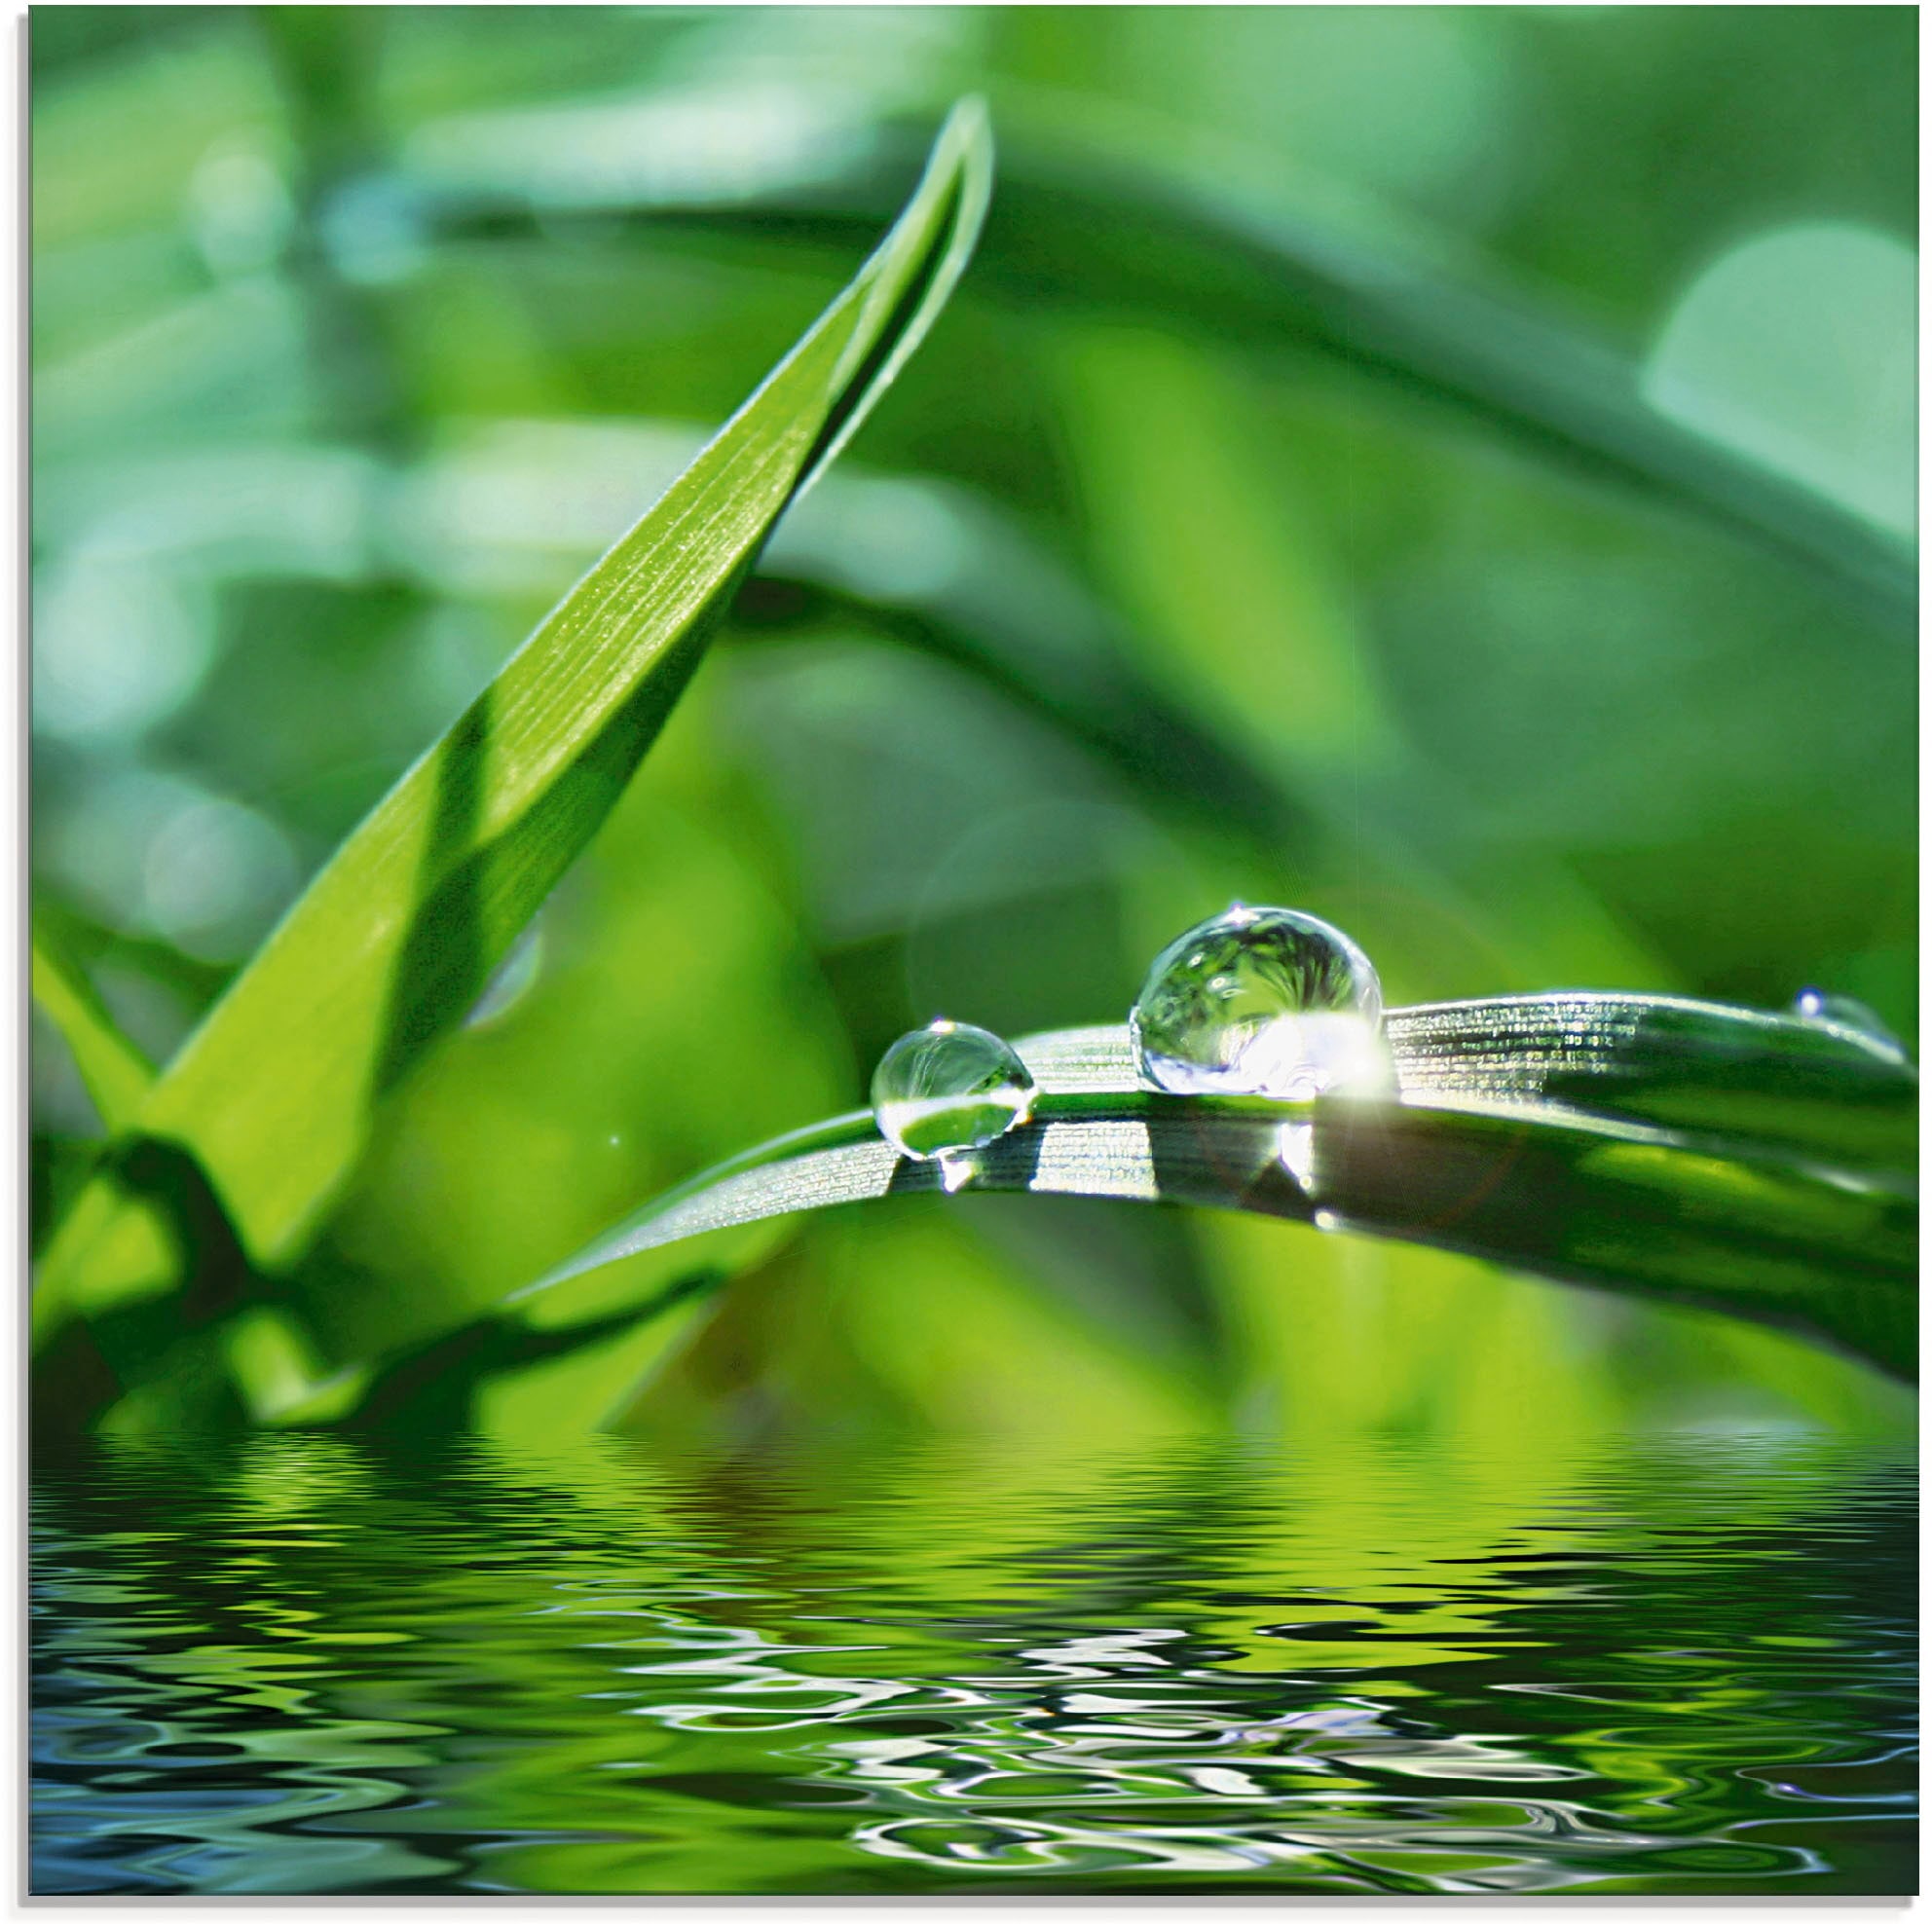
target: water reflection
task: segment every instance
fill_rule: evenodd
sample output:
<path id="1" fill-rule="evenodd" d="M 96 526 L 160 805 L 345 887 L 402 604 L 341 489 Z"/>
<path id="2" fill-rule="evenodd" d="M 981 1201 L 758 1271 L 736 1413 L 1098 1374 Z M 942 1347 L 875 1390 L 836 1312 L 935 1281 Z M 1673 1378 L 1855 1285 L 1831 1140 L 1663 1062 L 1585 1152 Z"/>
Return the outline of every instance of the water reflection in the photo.
<path id="1" fill-rule="evenodd" d="M 35 1491 L 34 1890 L 44 1892 L 1141 1890 L 1891 1892 L 1913 1887 L 1913 1489 L 1909 1452 L 1767 1434 L 1650 1439 L 1551 1465 L 1533 1490 L 1500 1464 L 1402 1441 L 1306 1458 L 1208 1441 L 1092 1461 L 940 1446 L 849 1454 L 672 1457 L 610 1439 L 541 1459 L 473 1442 L 412 1456 L 320 1435 L 98 1447 L 40 1470 Z"/>

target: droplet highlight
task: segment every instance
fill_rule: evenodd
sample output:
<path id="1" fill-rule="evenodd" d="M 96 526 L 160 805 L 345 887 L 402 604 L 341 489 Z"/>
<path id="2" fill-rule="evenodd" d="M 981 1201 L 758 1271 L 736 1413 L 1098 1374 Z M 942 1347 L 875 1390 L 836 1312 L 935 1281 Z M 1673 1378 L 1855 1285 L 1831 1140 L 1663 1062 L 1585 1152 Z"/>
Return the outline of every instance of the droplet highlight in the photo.
<path id="1" fill-rule="evenodd" d="M 1852 997 L 1829 993 L 1814 987 L 1807 987 L 1800 992 L 1792 1004 L 1793 1013 L 1803 1018 L 1850 1031 L 1904 1060 L 1909 1054 L 1900 1040 L 1868 1005 Z"/>
<path id="2" fill-rule="evenodd" d="M 1340 930 L 1302 910 L 1236 905 L 1177 937 L 1155 958 L 1129 1020 L 1139 1075 L 1153 1089 L 1174 1093 L 1258 1095 L 1301 1101 L 1337 1091 L 1386 1094 L 1395 1088 L 1393 1065 L 1384 1035 L 1380 979 L 1365 953 Z"/>
<path id="3" fill-rule="evenodd" d="M 873 1108 L 881 1134 L 905 1155 L 920 1160 L 941 1158 L 988 1145 L 1028 1118 L 1037 1093 L 1033 1078 L 1010 1044 L 986 1029 L 943 1018 L 896 1040 L 880 1059 L 872 1082 Z"/>

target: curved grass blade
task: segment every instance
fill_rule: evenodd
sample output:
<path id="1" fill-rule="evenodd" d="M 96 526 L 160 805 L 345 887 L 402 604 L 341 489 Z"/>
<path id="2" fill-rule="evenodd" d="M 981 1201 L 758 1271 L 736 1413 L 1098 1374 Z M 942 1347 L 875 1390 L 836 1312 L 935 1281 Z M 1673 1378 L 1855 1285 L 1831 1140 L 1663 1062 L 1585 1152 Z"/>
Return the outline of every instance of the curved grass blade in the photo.
<path id="1" fill-rule="evenodd" d="M 1905 1376 L 1915 1359 L 1915 1074 L 1894 1050 L 1846 1029 L 1682 999 L 1576 994 L 1435 1005 L 1393 1012 L 1388 1026 L 1404 1092 L 1400 1102 L 1327 1099 L 1310 1104 L 1165 1096 L 1138 1090 L 1125 1028 L 1060 1031 L 1018 1043 L 1042 1091 L 1032 1123 L 949 1166 L 902 1159 L 860 1111 L 750 1151 L 656 1201 L 523 1292 L 524 1297 L 630 1255 L 764 1217 L 906 1193 L 1014 1190 L 1233 1208 L 1428 1243 L 1559 1279 L 1697 1305 L 1790 1327 Z"/>
<path id="2" fill-rule="evenodd" d="M 1897 1040 L 1838 1023 L 1661 995 L 1636 997 L 1577 991 L 1424 1006 L 1391 1012 L 1388 1026 L 1410 1101 L 1559 1107 L 1662 1126 L 1734 1142 L 1742 1152 L 1789 1153 L 1908 1184 L 1917 1162 L 1917 1072 Z"/>
<path id="3" fill-rule="evenodd" d="M 1202 179 L 1163 178 L 1130 164 L 1075 164 L 1043 156 L 1009 168 L 999 220 L 989 228 L 985 261 L 994 278 L 1022 299 L 1112 304 L 1185 318 L 1207 331 L 1263 350 L 1293 339 L 1408 392 L 1449 404 L 1599 475 L 1692 505 L 1718 524 L 1801 562 L 1895 630 L 1916 629 L 1916 567 L 1912 548 L 1825 497 L 1675 423 L 1644 400 L 1632 363 L 1522 294 L 1491 289 L 1319 222 L 1221 193 Z"/>
<path id="4" fill-rule="evenodd" d="M 351 835 L 138 1106 L 133 1128 L 167 1152 L 167 1180 L 141 1184 L 105 1176 L 85 1191 L 45 1261 L 33 1314 L 37 1350 L 77 1318 L 180 1292 L 201 1257 L 178 1203 L 184 1190 L 219 1215 L 230 1250 L 229 1282 L 201 1292 L 208 1315 L 242 1276 L 296 1256 L 362 1148 L 374 1102 L 473 1001 L 518 932 L 606 815 L 687 683 L 713 628 L 779 515 L 844 445 L 943 308 L 972 250 L 990 193 L 991 148 L 983 107 L 968 101 L 950 116 L 910 204 L 856 278 L 659 501 L 575 587 L 477 700 Z M 140 1367 L 140 1338 L 132 1332 L 104 1357 L 110 1372 Z"/>
<path id="5" fill-rule="evenodd" d="M 76 1067 L 108 1134 L 114 1134 L 131 1123 L 154 1080 L 155 1070 L 145 1054 L 122 1031 L 78 965 L 60 950 L 45 928 L 35 927 L 31 937 L 31 995 L 59 1030 L 74 1057 Z"/>
<path id="6" fill-rule="evenodd" d="M 1197 171 L 1158 170 L 1098 137 L 1077 155 L 1039 135 L 1005 142 L 1001 197 L 980 254 L 986 286 L 1033 309 L 1046 303 L 1142 314 L 1264 352 L 1299 344 L 1421 397 L 1445 403 L 1609 478 L 1691 504 L 1715 522 L 1806 565 L 1894 629 L 1915 628 L 1916 572 L 1912 549 L 1828 499 L 1672 422 L 1646 403 L 1629 361 L 1522 294 L 1492 289 L 1386 238 L 1371 239 L 1349 225 L 1236 192 Z M 802 163 L 798 180 L 769 179 L 749 195 L 737 174 L 708 190 L 701 173 L 680 167 L 657 199 L 639 183 L 613 201 L 606 169 L 547 171 L 540 185 L 522 188 L 501 166 L 454 156 L 356 190 L 386 193 L 431 236 L 510 238 L 580 212 L 601 222 L 626 215 L 650 220 L 653 229 L 740 230 L 842 245 L 887 205 L 910 158 L 897 129 L 874 128 Z M 480 157 L 487 144 L 472 133 L 465 152 Z"/>

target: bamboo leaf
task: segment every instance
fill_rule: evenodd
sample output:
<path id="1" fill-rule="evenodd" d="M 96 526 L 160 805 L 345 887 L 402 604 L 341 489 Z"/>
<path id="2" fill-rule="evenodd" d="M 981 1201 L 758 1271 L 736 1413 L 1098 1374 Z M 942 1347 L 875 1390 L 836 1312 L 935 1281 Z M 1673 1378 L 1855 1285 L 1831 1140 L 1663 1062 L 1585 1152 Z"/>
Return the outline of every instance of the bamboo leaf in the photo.
<path id="1" fill-rule="evenodd" d="M 855 278 L 653 508 L 581 579 L 475 702 L 352 834 L 145 1097 L 131 1121 L 150 1152 L 145 1166 L 125 1162 L 87 1189 L 45 1260 L 34 1309 L 37 1349 L 83 1317 L 169 1296 L 194 1278 L 197 1316 L 211 1316 L 256 1274 L 296 1257 L 362 1148 L 374 1103 L 478 995 L 495 964 L 610 809 L 688 681 L 714 626 L 780 513 L 841 449 L 925 333 L 965 267 L 990 196 L 990 138 L 980 104 L 956 108 L 905 212 Z M 141 1331 L 115 1336 L 92 1330 L 110 1376 L 139 1365 Z"/>
<path id="2" fill-rule="evenodd" d="M 862 1111 L 779 1139 L 704 1174 L 650 1204 L 522 1293 L 524 1301 L 601 1265 L 764 1217 L 908 1193 L 1011 1190 L 1232 1208 L 1441 1246 L 1562 1280 L 1697 1305 L 1793 1328 L 1905 1376 L 1915 1359 L 1916 1075 L 1895 1047 L 1842 1027 L 1681 999 L 1578 993 L 1426 1006 L 1391 1013 L 1388 1031 L 1404 1092 L 1399 1102 L 1325 1099 L 1310 1104 L 1157 1095 L 1139 1090 L 1125 1028 L 1059 1031 L 1018 1043 L 1042 1091 L 1031 1123 L 948 1166 L 902 1158 Z"/>
<path id="3" fill-rule="evenodd" d="M 31 936 L 31 996 L 58 1028 L 72 1053 L 77 1069 L 108 1133 L 116 1133 L 132 1120 L 154 1080 L 154 1067 L 141 1049 L 124 1034 L 78 965 L 57 947 L 46 928 L 36 927 Z"/>

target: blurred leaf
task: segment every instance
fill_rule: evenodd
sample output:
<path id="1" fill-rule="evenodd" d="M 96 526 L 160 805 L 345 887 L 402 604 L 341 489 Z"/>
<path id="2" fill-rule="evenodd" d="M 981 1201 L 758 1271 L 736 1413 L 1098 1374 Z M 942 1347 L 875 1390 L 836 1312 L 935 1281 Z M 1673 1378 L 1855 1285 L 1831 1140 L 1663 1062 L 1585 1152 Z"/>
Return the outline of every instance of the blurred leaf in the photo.
<path id="1" fill-rule="evenodd" d="M 1478 1256 L 1548 1276 L 1689 1303 L 1792 1327 L 1905 1376 L 1915 1366 L 1916 1075 L 1896 1050 L 1837 1026 L 1678 999 L 1574 994 L 1440 1005 L 1392 1012 L 1388 1029 L 1405 1092 L 1399 1104 L 1327 1098 L 1313 1105 L 1150 1094 L 1139 1090 L 1125 1029 L 1065 1030 L 1018 1044 L 1043 1091 L 1030 1124 L 947 1168 L 901 1158 L 862 1112 L 782 1137 L 671 1192 L 531 1287 L 526 1297 L 608 1262 L 759 1218 L 881 1197 L 961 1187 L 1199 1203 L 1359 1230 Z"/>
<path id="2" fill-rule="evenodd" d="M 540 916 L 546 957 L 527 996 L 504 1019 L 452 1036 L 387 1104 L 316 1255 L 279 1279 L 328 1333 L 333 1356 L 353 1361 L 439 1334 L 529 1278 L 644 1195 L 729 1153 L 767 1129 L 810 1120 L 847 1104 L 857 1075 L 829 999 L 784 910 L 746 865 L 747 844 L 691 830 L 687 780 L 724 778 L 706 721 L 718 689 L 710 669 L 682 704 L 677 724 Z M 541 1319 L 552 1326 L 639 1299 L 651 1279 L 613 1273 L 575 1292 L 553 1292 Z M 783 1224 L 743 1231 L 725 1261 L 735 1274 Z"/>
<path id="3" fill-rule="evenodd" d="M 1101 576 L 1120 584 L 1142 672 L 1263 765 L 1286 763 L 1312 791 L 1345 778 L 1352 783 L 1382 777 L 1403 746 L 1374 671 L 1364 663 L 1359 614 L 1304 501 L 1285 500 L 1263 460 L 1266 430 L 1252 419 L 1252 398 L 1216 355 L 1165 330 L 1092 327 L 1066 330 L 1057 390 L 1087 539 Z"/>
<path id="4" fill-rule="evenodd" d="M 1645 403 L 1634 364 L 1520 292 L 1493 289 L 1409 241 L 1231 187 L 1228 169 L 1155 168 L 1090 128 L 1074 152 L 1067 136 L 1007 138 L 1000 200 L 982 247 L 983 283 L 1032 310 L 1045 301 L 1093 316 L 1141 315 L 1160 328 L 1275 352 L 1298 342 L 1429 400 L 1450 404 L 1596 472 L 1694 506 L 1714 520 L 1812 567 L 1895 629 L 1915 626 L 1916 574 L 1909 546 L 1821 494 L 1675 422 Z M 501 238 L 571 217 L 647 216 L 657 233 L 676 226 L 744 230 L 827 243 L 846 240 L 887 205 L 909 164 L 903 140 L 892 129 L 844 130 L 844 138 L 805 147 L 791 179 L 747 181 L 741 168 L 638 166 L 616 176 L 606 166 L 531 168 L 518 180 L 472 124 L 461 148 L 379 187 L 430 234 Z"/>
<path id="5" fill-rule="evenodd" d="M 947 662 L 1043 720 L 1119 777 L 1153 817 L 1245 842 L 1238 861 L 1244 887 L 1303 899 L 1312 873 L 1340 869 L 1402 903 L 1401 918 L 1375 933 L 1373 948 L 1384 967 L 1409 944 L 1430 957 L 1425 980 L 1442 983 L 1442 927 L 1417 935 L 1421 907 L 1490 931 L 1476 982 L 1524 989 L 1551 980 L 1598 978 L 1648 990 L 1676 986 L 1668 971 L 1596 904 L 1558 861 L 1516 840 L 1500 849 L 1466 794 L 1404 741 L 1398 768 L 1355 767 L 1342 782 L 1229 718 L 1235 706 L 1199 664 L 1186 671 L 1159 666 L 1127 623 L 1022 526 L 965 491 L 845 472 L 786 522 L 732 613 L 732 638 L 811 642 L 824 634 L 869 632 Z M 1292 688 L 1258 675 L 1292 708 Z M 1157 538 L 1151 523 L 1135 532 L 1143 543 Z"/>
<path id="6" fill-rule="evenodd" d="M 1652 351 L 1643 375 L 1646 398 L 1662 414 L 1773 470 L 1791 475 L 1910 542 L 1916 527 L 1916 255 L 1906 240 L 1873 228 L 1837 220 L 1779 227 L 1744 239 L 1703 271 L 1680 299 Z"/>
<path id="7" fill-rule="evenodd" d="M 154 1080 L 154 1067 L 140 1049 L 124 1034 L 77 964 L 56 948 L 47 929 L 37 926 L 31 936 L 31 996 L 57 1026 L 72 1053 L 81 1077 L 109 1134 L 117 1132 L 133 1119 Z"/>
<path id="8" fill-rule="evenodd" d="M 848 1371 L 857 1366 L 924 1429 L 981 1434 L 1007 1428 L 1050 1449 L 1052 1439 L 1118 1439 L 1201 1431 L 1213 1425 L 1219 1390 L 1178 1345 L 1148 1341 L 1132 1317 L 1058 1297 L 977 1235 L 957 1233 L 960 1219 L 910 1211 L 893 1220 L 853 1221 L 827 1266 L 836 1284 L 811 1292 L 818 1319 L 832 1325 L 815 1344 L 796 1326 L 788 1330 L 786 1376 L 823 1382 L 854 1407 Z M 639 1416 L 655 1401 L 653 1385 L 636 1401 Z M 834 1349 L 851 1352 L 850 1364 L 825 1353 Z"/>
<path id="9" fill-rule="evenodd" d="M 464 716 L 351 836 L 155 1087 L 135 1121 L 167 1167 L 146 1181 L 101 1179 L 85 1194 L 46 1260 L 34 1308 L 40 1343 L 80 1317 L 199 1284 L 204 1318 L 245 1288 L 248 1270 L 294 1257 L 362 1148 L 373 1103 L 474 1000 L 503 952 L 611 808 L 695 668 L 712 627 L 779 514 L 842 447 L 923 336 L 963 270 L 990 193 L 990 141 L 982 108 L 970 102 L 954 110 L 906 213 L 853 281 L 664 498 L 577 585 Z M 150 1360 L 130 1330 L 107 1369 Z M 210 1235 L 226 1250 L 212 1281 L 201 1246 Z"/>
<path id="10" fill-rule="evenodd" d="M 1816 493 L 1677 425 L 1644 404 L 1634 365 L 1520 293 L 1485 288 L 1405 249 L 1229 192 L 1202 176 L 1163 179 L 1137 166 L 1068 162 L 1047 153 L 1008 160 L 1000 219 L 989 226 L 985 259 L 989 272 L 1029 297 L 1053 296 L 1094 311 L 1103 302 L 1265 347 L 1297 338 L 1413 393 L 1453 404 L 1599 473 L 1693 505 L 1718 522 L 1807 563 L 1897 628 L 1915 626 L 1916 574 L 1910 548 Z"/>
<path id="11" fill-rule="evenodd" d="M 340 1373 L 274 1412 L 279 1426 L 349 1424 L 358 1427 L 452 1432 L 484 1426 L 496 1433 L 542 1430 L 546 1411 L 549 1435 L 571 1428 L 591 1428 L 687 1326 L 698 1309 L 725 1278 L 720 1271 L 694 1268 L 644 1303 L 563 1329 L 537 1328 L 513 1314 L 489 1315 Z M 495 1404 L 494 1421 L 480 1423 L 485 1396 Z M 559 1368 L 572 1372 L 560 1384 Z"/>

